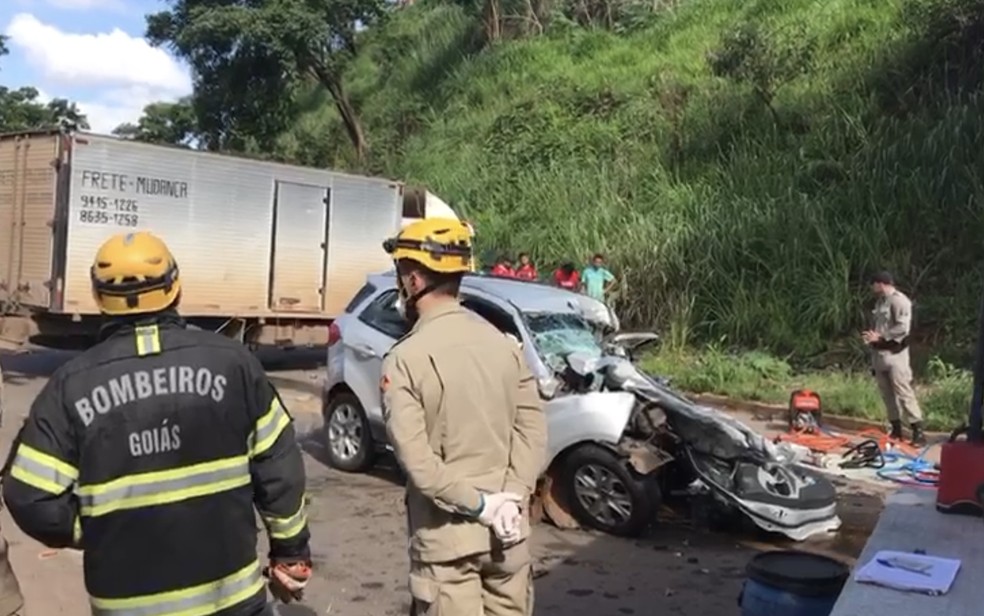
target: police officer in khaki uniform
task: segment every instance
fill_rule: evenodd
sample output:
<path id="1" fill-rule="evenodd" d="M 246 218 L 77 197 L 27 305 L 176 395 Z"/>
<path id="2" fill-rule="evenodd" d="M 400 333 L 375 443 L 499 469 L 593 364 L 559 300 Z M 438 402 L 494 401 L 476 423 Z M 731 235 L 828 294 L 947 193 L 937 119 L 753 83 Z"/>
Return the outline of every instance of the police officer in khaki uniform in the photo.
<path id="1" fill-rule="evenodd" d="M 384 360 L 381 384 L 388 435 L 408 479 L 406 499 L 410 540 L 412 616 L 530 616 L 534 607 L 530 555 L 526 540 L 529 533 L 528 503 L 545 458 L 546 426 L 535 382 L 518 346 L 486 321 L 460 306 L 457 297 L 463 273 L 469 271 L 472 258 L 471 231 L 458 220 L 428 219 L 410 225 L 383 246 L 395 261 L 402 309 L 413 330 L 396 344 Z"/>
<path id="2" fill-rule="evenodd" d="M 910 364 L 909 342 L 912 314 L 912 304 L 909 298 L 895 287 L 892 275 L 888 272 L 880 272 L 871 277 L 871 288 L 877 299 L 875 306 L 872 312 L 873 320 L 871 329 L 863 332 L 861 337 L 871 350 L 873 371 L 886 407 L 891 426 L 891 438 L 902 439 L 902 419 L 906 421 L 912 429 L 912 445 L 921 445 L 926 443 L 922 428 L 922 413 L 912 386 L 913 377 Z"/>
<path id="3" fill-rule="evenodd" d="M 15 616 L 20 613 L 24 603 L 17 579 L 9 561 L 8 544 L 5 538 L 0 533 L 0 616 Z M 3 394 L 3 379 L 2 368 L 0 368 L 0 425 L 2 422 L 4 409 Z"/>

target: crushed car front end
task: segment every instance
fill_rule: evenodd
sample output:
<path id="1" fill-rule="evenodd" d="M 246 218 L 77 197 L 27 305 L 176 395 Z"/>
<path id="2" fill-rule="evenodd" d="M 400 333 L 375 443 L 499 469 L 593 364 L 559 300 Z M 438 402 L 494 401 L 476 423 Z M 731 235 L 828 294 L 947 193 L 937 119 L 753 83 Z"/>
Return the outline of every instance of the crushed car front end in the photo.
<path id="1" fill-rule="evenodd" d="M 796 541 L 836 530 L 842 524 L 836 510 L 837 500 L 836 489 L 827 477 L 817 471 L 782 460 L 772 443 L 729 414 L 691 401 L 673 391 L 665 380 L 648 375 L 624 357 L 605 356 L 588 368 L 583 366 L 574 371 L 586 373 L 592 370 L 603 376 L 607 389 L 633 393 L 640 402 L 626 432 L 663 454 L 675 458 L 674 475 L 685 480 L 685 492 L 691 496 L 707 496 L 722 512 L 743 515 L 761 529 L 782 534 Z"/>

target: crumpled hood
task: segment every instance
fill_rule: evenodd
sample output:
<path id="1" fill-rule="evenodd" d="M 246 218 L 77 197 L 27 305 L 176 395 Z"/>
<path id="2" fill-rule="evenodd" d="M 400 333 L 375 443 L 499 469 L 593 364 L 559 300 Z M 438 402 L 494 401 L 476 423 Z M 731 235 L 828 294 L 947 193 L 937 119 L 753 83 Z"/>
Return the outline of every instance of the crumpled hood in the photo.
<path id="1" fill-rule="evenodd" d="M 842 524 L 836 513 L 836 491 L 832 483 L 823 475 L 810 469 L 785 462 L 772 442 L 727 413 L 692 402 L 675 393 L 664 383 L 643 373 L 626 358 L 605 357 L 598 361 L 599 369 L 605 369 L 612 383 L 658 405 L 663 410 L 672 431 L 682 442 L 686 457 L 696 477 L 690 489 L 711 493 L 716 500 L 740 511 L 761 528 L 801 541 L 815 534 L 836 530 Z"/>
<path id="2" fill-rule="evenodd" d="M 690 405 L 674 404 L 668 409 L 672 416 L 673 426 L 677 434 L 695 450 L 704 454 L 726 459 L 735 459 L 749 455 L 749 451 L 758 453 L 765 459 L 779 462 L 778 452 L 774 444 L 730 415 L 714 408 L 696 404 Z"/>
<path id="3" fill-rule="evenodd" d="M 726 459 L 735 459 L 748 456 L 749 452 L 755 452 L 765 459 L 780 462 L 778 452 L 774 444 L 729 414 L 707 406 L 697 404 L 677 394 L 664 384 L 645 374 L 627 359 L 618 357 L 606 357 L 601 361 L 608 366 L 609 374 L 626 389 L 655 402 L 666 412 L 676 434 L 693 449 L 704 454 Z"/>

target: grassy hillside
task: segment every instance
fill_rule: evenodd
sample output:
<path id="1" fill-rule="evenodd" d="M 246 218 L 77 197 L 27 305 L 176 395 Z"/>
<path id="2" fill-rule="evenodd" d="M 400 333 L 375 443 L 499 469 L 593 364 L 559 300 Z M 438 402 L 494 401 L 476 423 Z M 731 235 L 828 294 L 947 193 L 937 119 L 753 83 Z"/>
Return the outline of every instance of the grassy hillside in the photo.
<path id="1" fill-rule="evenodd" d="M 891 268 L 917 300 L 917 322 L 928 347 L 967 341 L 976 319 L 984 253 L 984 97 L 982 93 L 984 0 L 685 0 L 674 10 L 640 12 L 613 32 L 583 29 L 557 16 L 542 36 L 479 50 L 475 21 L 459 6 L 422 1 L 373 34 L 348 76 L 372 143 L 371 171 L 422 182 L 475 219 L 484 250 L 529 250 L 543 266 L 604 250 L 622 278 L 617 303 L 627 322 L 658 325 L 677 343 L 704 341 L 759 348 L 828 364 L 860 357 L 853 338 L 863 323 L 866 273 L 877 267 Z M 349 166 L 347 142 L 330 103 L 314 93 L 300 122 L 282 139 L 280 156 L 309 163 Z"/>

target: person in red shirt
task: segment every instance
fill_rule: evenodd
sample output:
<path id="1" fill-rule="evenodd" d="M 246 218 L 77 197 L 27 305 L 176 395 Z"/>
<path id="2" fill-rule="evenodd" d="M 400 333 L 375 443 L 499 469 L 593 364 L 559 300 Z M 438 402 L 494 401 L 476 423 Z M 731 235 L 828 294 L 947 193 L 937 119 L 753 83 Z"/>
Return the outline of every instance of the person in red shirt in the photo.
<path id="1" fill-rule="evenodd" d="M 511 278 L 516 278 L 516 273 L 512 266 L 512 261 L 507 257 L 502 255 L 490 272 L 492 276 Z"/>
<path id="2" fill-rule="evenodd" d="M 521 279 L 534 281 L 538 279 L 538 273 L 535 266 L 527 253 L 521 253 L 519 256 L 519 266 L 515 271 L 515 277 Z"/>
<path id="3" fill-rule="evenodd" d="M 553 280 L 556 286 L 573 291 L 578 291 L 580 284 L 580 275 L 573 263 L 567 262 L 554 271 Z"/>

